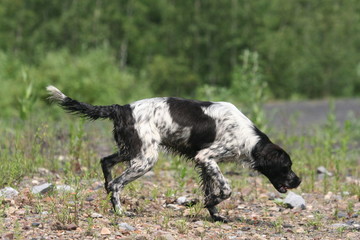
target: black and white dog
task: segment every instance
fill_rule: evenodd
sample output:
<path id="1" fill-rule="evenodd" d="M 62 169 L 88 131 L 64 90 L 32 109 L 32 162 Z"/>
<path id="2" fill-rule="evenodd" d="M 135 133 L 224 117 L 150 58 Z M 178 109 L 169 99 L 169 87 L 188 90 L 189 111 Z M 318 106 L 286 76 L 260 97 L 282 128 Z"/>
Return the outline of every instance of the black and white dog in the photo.
<path id="1" fill-rule="evenodd" d="M 200 172 L 205 198 L 205 205 L 214 221 L 228 221 L 225 217 L 221 216 L 215 206 L 231 196 L 231 190 L 228 181 L 221 172 L 217 162 L 230 161 L 247 163 L 252 168 L 265 175 L 279 192 L 284 193 L 291 188 L 296 188 L 301 182 L 297 175 L 291 170 L 292 163 L 288 154 L 280 147 L 272 143 L 266 135 L 254 126 L 252 122 L 233 105 L 226 102 L 208 102 L 169 97 L 163 97 L 140 100 L 130 104 L 124 105 L 95 106 L 69 98 L 53 86 L 48 86 L 47 89 L 51 95 L 50 99 L 55 101 L 68 112 L 75 113 L 92 120 L 101 119 L 112 119 L 114 126 L 114 137 L 118 147 L 118 152 L 101 159 L 101 164 L 105 180 L 105 187 L 108 193 L 111 193 L 111 201 L 116 212 L 123 213 L 120 201 L 120 193 L 125 185 L 140 177 L 150 170 L 157 161 L 159 148 L 163 146 L 167 149 L 180 154 L 193 161 Z M 111 168 L 116 164 L 121 162 L 128 162 L 129 166 L 121 175 L 113 179 L 111 173 Z"/>

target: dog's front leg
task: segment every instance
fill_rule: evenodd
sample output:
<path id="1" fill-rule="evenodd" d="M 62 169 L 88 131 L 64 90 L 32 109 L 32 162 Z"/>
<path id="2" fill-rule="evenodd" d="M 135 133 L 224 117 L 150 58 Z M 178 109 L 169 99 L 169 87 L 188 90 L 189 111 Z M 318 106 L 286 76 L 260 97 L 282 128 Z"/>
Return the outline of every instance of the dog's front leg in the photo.
<path id="1" fill-rule="evenodd" d="M 205 158 L 204 155 L 199 155 L 195 160 L 196 164 L 201 170 L 200 174 L 201 174 L 202 183 L 205 195 L 205 206 L 208 210 L 213 220 L 216 221 L 228 222 L 228 219 L 225 217 L 220 215 L 216 207 L 215 206 L 224 200 L 230 197 L 231 193 L 231 189 L 229 184 L 227 180 L 221 172 L 219 167 L 215 161 L 211 156 Z"/>

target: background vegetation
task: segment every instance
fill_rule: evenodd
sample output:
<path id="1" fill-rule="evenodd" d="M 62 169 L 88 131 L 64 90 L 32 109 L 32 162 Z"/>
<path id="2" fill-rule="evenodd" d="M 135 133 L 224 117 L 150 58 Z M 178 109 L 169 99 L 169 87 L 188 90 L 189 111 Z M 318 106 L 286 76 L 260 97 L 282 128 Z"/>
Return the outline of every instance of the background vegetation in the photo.
<path id="1" fill-rule="evenodd" d="M 283 0 L 261 0 L 255 1 L 239 0 L 217 1 L 213 0 L 175 1 L 166 0 L 112 1 L 33 0 L 2 0 L 0 4 L 0 79 L 2 84 L 0 105 L 3 117 L 21 114 L 44 97 L 43 87 L 50 83 L 56 85 L 70 95 L 74 94 L 85 101 L 102 104 L 117 102 L 125 102 L 144 97 L 167 95 L 228 100 L 233 95 L 234 101 L 241 102 L 247 91 L 239 87 L 245 85 L 246 78 L 238 76 L 244 63 L 245 51 L 256 55 L 256 65 L 263 81 L 268 84 L 267 93 L 270 98 L 318 98 L 330 96 L 359 96 L 360 85 L 360 6 L 356 0 L 289 1 Z M 29 95 L 21 100 L 27 90 Z M 24 108 L 19 112 L 14 106 Z"/>

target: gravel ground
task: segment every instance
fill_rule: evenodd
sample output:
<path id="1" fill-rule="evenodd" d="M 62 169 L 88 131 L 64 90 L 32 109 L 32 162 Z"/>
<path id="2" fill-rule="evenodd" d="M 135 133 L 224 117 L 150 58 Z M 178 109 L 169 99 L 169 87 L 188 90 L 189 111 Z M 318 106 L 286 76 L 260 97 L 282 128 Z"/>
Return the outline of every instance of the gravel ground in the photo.
<path id="1" fill-rule="evenodd" d="M 288 127 L 288 124 L 296 123 L 296 129 L 294 129 L 295 133 L 302 133 L 308 128 L 326 123 L 330 105 L 334 103 L 336 119 L 340 126 L 347 120 L 356 119 L 360 118 L 360 99 L 343 99 L 339 100 L 326 100 L 308 101 L 286 102 L 279 102 L 269 103 L 265 105 L 266 114 L 269 118 L 270 122 L 269 126 L 273 126 L 278 129 Z"/>
<path id="2" fill-rule="evenodd" d="M 301 187 L 295 191 L 306 201 L 304 207 L 292 208 L 282 202 L 288 194 L 278 194 L 267 180 L 247 171 L 228 171 L 224 173 L 233 184 L 240 179 L 243 185 L 234 187 L 232 197 L 219 205 L 222 214 L 228 216 L 231 221 L 227 224 L 211 221 L 208 212 L 197 205 L 188 204 L 202 200 L 196 179 L 186 178 L 183 189 L 170 193 L 175 189 L 179 189 L 179 184 L 176 180 L 177 173 L 160 166 L 126 189 L 123 199 L 123 205 L 129 211 L 135 213 L 135 217 L 119 217 L 110 211 L 111 207 L 104 191 L 101 178 L 81 180 L 77 186 L 68 183 L 57 173 L 42 169 L 34 175 L 25 178 L 14 187 L 19 193 L 14 197 L 0 197 L 0 238 L 5 239 L 31 239 L 35 240 L 50 239 L 156 239 L 170 240 L 175 239 L 317 239 L 360 239 L 360 196 L 346 192 L 336 193 L 319 191 L 325 183 L 323 178 L 315 179 L 315 192 L 307 193 L 301 192 Z M 298 126 L 293 132 L 304 131 L 310 126 L 325 123 L 328 109 L 328 101 L 314 101 L 310 102 L 272 103 L 266 105 L 266 111 L 270 119 L 270 126 L 279 129 L 289 126 L 289 116 L 297 115 L 294 119 Z M 335 112 L 340 125 L 347 119 L 360 116 L 360 100 L 337 100 L 335 104 Z M 53 187 L 47 193 L 32 194 L 33 188 L 47 182 L 51 183 Z M 360 180 L 353 177 L 346 177 L 345 181 L 360 187 Z M 63 185 L 64 192 L 54 190 L 56 185 Z"/>

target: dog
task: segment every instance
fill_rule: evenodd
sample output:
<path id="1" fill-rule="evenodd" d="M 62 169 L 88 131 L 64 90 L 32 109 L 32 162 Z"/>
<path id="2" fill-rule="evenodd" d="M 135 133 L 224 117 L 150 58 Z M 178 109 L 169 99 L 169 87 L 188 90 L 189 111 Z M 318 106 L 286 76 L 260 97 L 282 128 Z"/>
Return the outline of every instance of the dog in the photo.
<path id="1" fill-rule="evenodd" d="M 122 105 L 95 106 L 75 100 L 65 95 L 54 86 L 48 86 L 49 98 L 57 103 L 68 112 L 76 114 L 91 120 L 102 119 L 111 119 L 114 125 L 113 134 L 118 147 L 117 152 L 100 160 L 105 182 L 105 189 L 111 196 L 111 202 L 116 213 L 127 215 L 131 213 L 122 210 L 120 198 L 120 194 L 125 185 L 140 177 L 152 169 L 158 158 L 158 151 L 162 147 L 192 160 L 199 171 L 205 196 L 204 203 L 214 221 L 228 222 L 227 218 L 219 214 L 216 205 L 230 197 L 232 191 L 228 181 L 223 175 L 217 163 L 230 161 L 246 163 L 251 168 L 265 175 L 270 181 L 277 191 L 284 194 L 289 189 L 298 187 L 302 180 L 291 170 L 292 162 L 289 155 L 282 148 L 275 144 L 262 132 L 240 111 L 232 103 L 190 100 L 172 97 L 163 97 L 153 98 L 136 101 L 130 104 Z M 112 167 L 121 162 L 129 162 L 128 168 L 119 176 L 113 179 L 111 172 Z"/>

